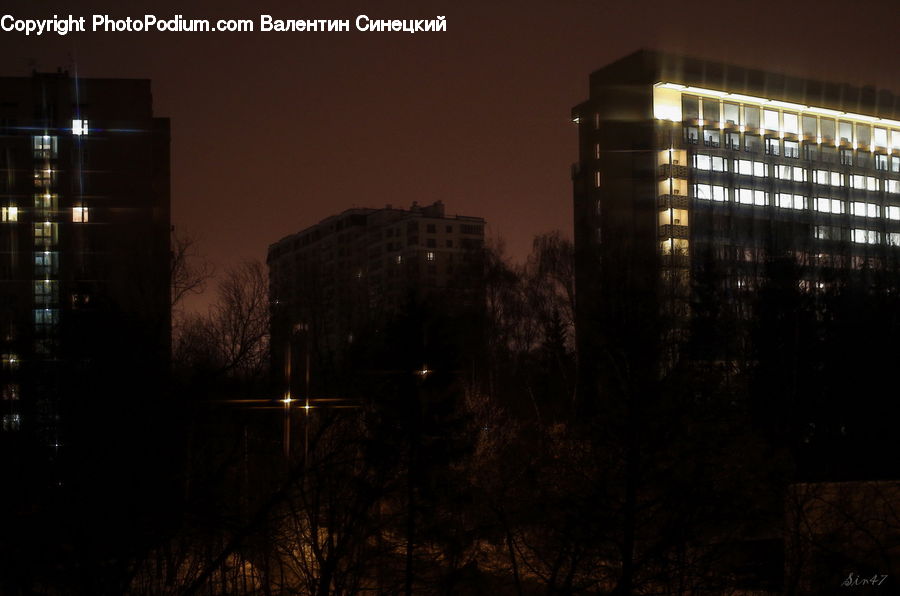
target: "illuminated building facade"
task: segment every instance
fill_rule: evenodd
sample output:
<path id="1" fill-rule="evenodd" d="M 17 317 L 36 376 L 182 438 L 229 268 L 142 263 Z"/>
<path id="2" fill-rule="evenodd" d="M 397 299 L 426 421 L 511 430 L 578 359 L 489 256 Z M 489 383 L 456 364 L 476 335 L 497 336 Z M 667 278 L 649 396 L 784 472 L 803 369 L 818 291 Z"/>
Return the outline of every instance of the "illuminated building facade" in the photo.
<path id="1" fill-rule="evenodd" d="M 605 333 L 635 344 L 660 344 L 647 340 L 661 332 L 624 315 L 638 298 L 650 306 L 644 321 L 661 315 L 674 322 L 669 330 L 677 339 L 685 334 L 676 321 L 688 318 L 697 275 L 706 263 L 715 263 L 725 292 L 739 308 L 759 288 L 765 263 L 773 258 L 791 258 L 800 272 L 800 290 L 813 293 L 826 290 L 833 273 L 887 268 L 900 254 L 900 100 L 889 92 L 790 77 L 785 75 L 641 50 L 591 74 L 589 99 L 573 109 L 572 118 L 579 128 L 579 161 L 573 168 L 577 283 L 580 295 L 597 299 L 579 301 L 581 352 L 597 351 L 596 338 Z M 647 362 L 667 356 L 647 354 Z"/>
<path id="2" fill-rule="evenodd" d="M 284 371 L 287 362 L 303 350 L 303 344 L 296 346 L 292 357 L 290 348 L 299 334 L 310 340 L 314 363 L 324 373 L 362 331 L 379 325 L 410 303 L 439 295 L 465 301 L 479 300 L 483 297 L 481 259 L 485 221 L 479 217 L 446 215 L 443 203 L 439 201 L 425 207 L 415 203 L 408 209 L 395 208 L 389 205 L 382 209 L 354 208 L 327 218 L 317 224 L 282 239 L 269 247 L 268 256 L 272 310 L 271 340 L 274 371 Z"/>
<path id="3" fill-rule="evenodd" d="M 21 443 L 35 442 L 53 454 L 72 441 L 85 421 L 100 423 L 104 416 L 116 416 L 107 406 L 126 408 L 142 387 L 152 387 L 166 376 L 170 342 L 169 245 L 170 222 L 169 121 L 152 116 L 150 80 L 79 79 L 62 72 L 0 79 L 0 300 L 0 353 L 2 357 L 0 412 L 0 440 Z"/>

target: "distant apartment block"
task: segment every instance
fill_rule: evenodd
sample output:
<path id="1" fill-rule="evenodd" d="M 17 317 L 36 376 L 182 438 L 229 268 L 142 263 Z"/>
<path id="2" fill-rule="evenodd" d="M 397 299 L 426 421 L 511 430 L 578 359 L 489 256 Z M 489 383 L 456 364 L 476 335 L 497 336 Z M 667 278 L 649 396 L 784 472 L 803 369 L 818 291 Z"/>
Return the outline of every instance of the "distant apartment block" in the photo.
<path id="1" fill-rule="evenodd" d="M 274 371 L 282 371 L 292 358 L 290 347 L 299 332 L 313 345 L 319 362 L 332 361 L 357 338 L 361 330 L 376 327 L 409 304 L 439 295 L 465 301 L 480 300 L 482 286 L 481 251 L 484 241 L 484 218 L 445 214 L 444 204 L 439 201 L 427 206 L 413 204 L 408 210 L 393 207 L 349 209 L 282 239 L 269 247 L 267 262 L 269 267 L 272 314 L 271 340 Z"/>

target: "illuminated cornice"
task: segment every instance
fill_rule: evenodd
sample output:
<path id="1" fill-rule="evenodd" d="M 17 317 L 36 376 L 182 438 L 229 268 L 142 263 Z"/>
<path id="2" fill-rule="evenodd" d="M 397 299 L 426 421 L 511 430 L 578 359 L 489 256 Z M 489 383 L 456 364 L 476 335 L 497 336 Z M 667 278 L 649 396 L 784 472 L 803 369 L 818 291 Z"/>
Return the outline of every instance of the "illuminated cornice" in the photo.
<path id="1" fill-rule="evenodd" d="M 731 93 L 698 87 L 666 82 L 655 83 L 655 87 L 675 90 L 697 96 L 729 100 L 737 102 L 754 104 L 764 107 L 771 107 L 791 110 L 813 114 L 828 116 L 840 119 L 896 128 L 900 127 L 900 121 L 819 107 L 792 103 L 736 93 Z"/>

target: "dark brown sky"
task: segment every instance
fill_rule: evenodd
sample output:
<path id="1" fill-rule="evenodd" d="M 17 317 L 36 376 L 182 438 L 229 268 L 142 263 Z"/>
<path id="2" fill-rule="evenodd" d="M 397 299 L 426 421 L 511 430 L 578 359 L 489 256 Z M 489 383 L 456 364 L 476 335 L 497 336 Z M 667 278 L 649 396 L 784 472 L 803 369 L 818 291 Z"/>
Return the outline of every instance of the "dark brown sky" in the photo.
<path id="1" fill-rule="evenodd" d="M 156 114 L 172 118 L 174 223 L 202 238 L 202 250 L 222 268 L 241 260 L 264 257 L 268 243 L 348 207 L 444 200 L 449 212 L 486 217 L 490 236 L 505 238 L 510 254 L 522 258 L 536 233 L 557 228 L 571 234 L 570 163 L 575 160 L 575 131 L 568 119 L 570 107 L 586 98 L 588 72 L 643 45 L 803 75 L 900 90 L 900 14 L 896 0 L 747 2 L 708 2 L 423 0 L 415 2 L 292 1 L 155 3 L 121 2 L 73 3 L 5 1 L 0 11 L 20 17 L 58 14 L 130 16 L 183 14 L 187 18 L 252 18 L 264 13 L 283 18 L 418 18 L 446 15 L 447 33 L 256 33 L 252 34 L 136 33 L 93 33 L 35 38 L 0 32 L 2 75 L 28 74 L 32 59 L 41 71 L 70 66 L 69 54 L 76 56 L 80 76 L 152 78 Z"/>

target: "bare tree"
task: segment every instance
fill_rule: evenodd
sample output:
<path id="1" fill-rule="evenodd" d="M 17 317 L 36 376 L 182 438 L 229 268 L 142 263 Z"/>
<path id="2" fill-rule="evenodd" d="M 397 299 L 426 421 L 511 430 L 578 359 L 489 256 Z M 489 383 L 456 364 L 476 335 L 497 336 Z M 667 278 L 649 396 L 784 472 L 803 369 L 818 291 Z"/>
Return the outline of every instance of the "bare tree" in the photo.
<path id="1" fill-rule="evenodd" d="M 207 283 L 215 274 L 215 268 L 211 262 L 204 260 L 200 260 L 196 238 L 173 229 L 171 237 L 171 303 L 173 308 L 180 304 L 185 297 L 190 294 L 199 294 L 205 291 Z"/>
<path id="2" fill-rule="evenodd" d="M 217 375 L 238 378 L 251 381 L 263 378 L 265 369 L 268 364 L 269 336 L 269 315 L 267 278 L 264 265 L 258 261 L 249 261 L 230 269 L 218 284 L 216 301 L 207 313 L 186 316 L 181 324 L 175 351 L 177 360 L 182 366 L 211 371 Z"/>

